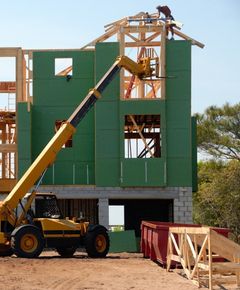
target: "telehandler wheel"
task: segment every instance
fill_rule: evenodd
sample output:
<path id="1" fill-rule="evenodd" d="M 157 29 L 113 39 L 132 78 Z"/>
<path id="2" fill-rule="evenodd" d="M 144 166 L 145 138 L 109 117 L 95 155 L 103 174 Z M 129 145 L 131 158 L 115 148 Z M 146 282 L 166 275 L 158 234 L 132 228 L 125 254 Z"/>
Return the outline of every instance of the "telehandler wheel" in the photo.
<path id="1" fill-rule="evenodd" d="M 69 247 L 67 248 L 56 248 L 56 250 L 61 257 L 65 258 L 69 258 L 73 256 L 77 248 L 75 247 Z"/>
<path id="2" fill-rule="evenodd" d="M 85 243 L 86 251 L 89 257 L 94 258 L 101 258 L 105 257 L 108 253 L 110 244 L 109 239 L 109 235 L 108 237 L 107 231 L 104 227 L 99 225 L 87 232 L 85 239 Z"/>
<path id="3" fill-rule="evenodd" d="M 41 253 L 43 249 L 44 245 L 44 241 L 42 235 L 40 231 L 36 226 L 30 225 L 24 225 L 15 229 L 12 234 L 11 241 L 11 246 L 15 255 L 19 257 L 28 258 L 34 258 L 38 257 Z"/>

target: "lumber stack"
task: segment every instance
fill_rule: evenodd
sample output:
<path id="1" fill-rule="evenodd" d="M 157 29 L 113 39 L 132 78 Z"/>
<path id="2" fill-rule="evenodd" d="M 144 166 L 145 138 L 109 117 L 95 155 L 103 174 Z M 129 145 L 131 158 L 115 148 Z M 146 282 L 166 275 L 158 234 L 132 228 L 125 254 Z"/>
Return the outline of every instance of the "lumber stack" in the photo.
<path id="1" fill-rule="evenodd" d="M 240 245 L 237 244 L 230 240 L 226 237 L 217 233 L 216 231 L 209 227 L 191 228 L 193 227 L 170 227 L 168 240 L 167 261 L 167 270 L 170 270 L 172 261 L 178 262 L 182 267 L 183 274 L 190 280 L 199 287 L 205 286 L 212 290 L 214 285 L 220 286 L 223 285 L 235 284 L 238 288 L 240 285 Z"/>

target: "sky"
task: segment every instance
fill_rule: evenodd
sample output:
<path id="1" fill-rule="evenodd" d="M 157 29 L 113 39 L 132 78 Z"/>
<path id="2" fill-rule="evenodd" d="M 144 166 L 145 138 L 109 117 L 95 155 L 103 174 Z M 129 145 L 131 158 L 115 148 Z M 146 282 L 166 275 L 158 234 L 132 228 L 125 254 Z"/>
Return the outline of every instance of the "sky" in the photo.
<path id="1" fill-rule="evenodd" d="M 105 25 L 124 17 L 134 15 L 141 12 L 157 13 L 156 6 L 161 5 L 169 5 L 175 20 L 183 22 L 182 32 L 206 45 L 204 49 L 194 46 L 192 48 L 192 113 L 202 112 L 209 106 L 214 105 L 221 106 L 227 102 L 234 104 L 240 101 L 240 30 L 240 0 L 183 0 L 155 1 L 123 0 L 119 1 L 109 0 L 96 1 L 90 0 L 86 1 L 74 0 L 43 0 L 39 1 L 29 0 L 12 0 L 0 1 L 1 7 L 0 30 L 0 47 L 20 47 L 24 49 L 61 48 L 79 48 L 103 34 Z M 0 66 L 0 79 L 2 74 Z"/>

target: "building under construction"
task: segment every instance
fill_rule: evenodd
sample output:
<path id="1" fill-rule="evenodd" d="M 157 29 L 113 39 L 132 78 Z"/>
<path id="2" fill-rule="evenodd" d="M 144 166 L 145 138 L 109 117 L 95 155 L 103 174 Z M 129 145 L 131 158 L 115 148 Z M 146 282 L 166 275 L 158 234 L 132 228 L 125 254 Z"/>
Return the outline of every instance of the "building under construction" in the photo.
<path id="1" fill-rule="evenodd" d="M 54 163 L 47 171 L 38 190 L 42 192 L 54 192 L 60 200 L 60 206 L 65 216 L 77 216 L 82 215 L 91 222 L 109 226 L 109 205 L 124 205 L 124 229 L 135 229 L 139 235 L 141 220 L 152 220 L 182 222 L 192 222 L 192 192 L 196 187 L 196 167 L 197 163 L 195 122 L 191 115 L 191 48 L 193 44 L 203 49 L 203 44 L 182 33 L 178 28 L 174 28 L 176 40 L 166 40 L 166 29 L 169 24 L 159 19 L 154 15 L 147 19 L 144 12 L 131 17 L 127 17 L 105 26 L 105 33 L 80 49 L 32 50 L 17 48 L 0 48 L 0 59 L 7 58 L 13 59 L 15 64 L 15 79 L 10 81 L 0 80 L 0 94 L 7 97 L 8 103 L 0 112 L 0 190 L 3 198 L 13 187 L 60 126 L 71 114 L 87 93 L 105 73 L 119 55 L 126 55 L 137 61 L 144 57 L 150 57 L 156 74 L 150 79 L 143 81 L 123 70 L 109 86 L 101 98 L 80 124 L 75 136 L 65 144 Z"/>

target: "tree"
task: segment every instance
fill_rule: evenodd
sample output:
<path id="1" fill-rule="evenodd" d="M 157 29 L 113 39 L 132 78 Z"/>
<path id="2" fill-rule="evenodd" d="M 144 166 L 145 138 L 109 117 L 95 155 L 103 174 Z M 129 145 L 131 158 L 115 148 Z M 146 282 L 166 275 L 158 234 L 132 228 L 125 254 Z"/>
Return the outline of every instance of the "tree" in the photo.
<path id="1" fill-rule="evenodd" d="M 233 160 L 228 162 L 216 161 L 210 161 L 199 163 L 199 191 L 194 196 L 194 221 L 197 223 L 213 226 L 226 227 L 231 229 L 234 235 L 235 240 L 239 241 L 240 229 L 240 162 L 236 160 Z"/>
<path id="2" fill-rule="evenodd" d="M 197 124 L 198 148 L 202 151 L 216 158 L 222 158 L 230 160 L 235 159 L 240 161 L 240 103 L 235 105 L 231 106 L 227 103 L 221 108 L 215 106 L 211 106 L 205 110 L 204 114 L 196 114 L 197 120 Z"/>

